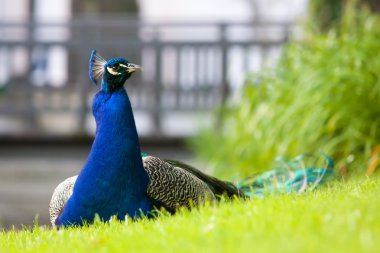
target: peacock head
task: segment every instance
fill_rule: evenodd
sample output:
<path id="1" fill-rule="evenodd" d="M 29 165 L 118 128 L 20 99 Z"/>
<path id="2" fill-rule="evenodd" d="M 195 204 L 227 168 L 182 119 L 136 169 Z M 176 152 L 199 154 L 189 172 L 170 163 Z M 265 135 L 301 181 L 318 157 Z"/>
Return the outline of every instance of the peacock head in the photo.
<path id="1" fill-rule="evenodd" d="M 96 50 L 93 50 L 91 56 L 89 63 L 89 76 L 92 82 L 96 85 L 101 77 L 102 79 L 101 83 L 102 89 L 107 92 L 111 92 L 116 90 L 124 85 L 125 81 L 136 71 L 141 71 L 143 70 L 139 65 L 131 63 L 127 60 L 123 58 L 114 58 L 107 61 L 98 54 Z"/>

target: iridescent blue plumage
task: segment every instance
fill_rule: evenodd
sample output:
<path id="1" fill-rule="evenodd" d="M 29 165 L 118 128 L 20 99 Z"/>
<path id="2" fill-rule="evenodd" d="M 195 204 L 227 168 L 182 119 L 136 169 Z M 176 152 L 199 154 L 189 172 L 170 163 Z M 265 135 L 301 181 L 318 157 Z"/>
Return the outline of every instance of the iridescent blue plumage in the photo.
<path id="1" fill-rule="evenodd" d="M 130 76 L 132 72 L 119 66 L 115 68 L 117 64 L 125 65 L 129 62 L 120 58 L 108 61 L 104 65 L 101 89 L 94 98 L 92 110 L 97 126 L 95 139 L 90 153 L 86 162 L 75 183 L 72 195 L 65 206 L 61 214 L 56 221 L 56 225 L 81 225 L 84 221 L 91 222 L 97 213 L 102 220 L 107 220 L 114 214 L 120 219 L 124 219 L 126 214 L 133 218 L 149 212 L 153 207 L 151 201 L 146 195 L 149 180 L 142 163 L 140 147 L 131 105 L 127 94 L 123 86 L 126 79 Z M 93 51 L 92 58 L 97 53 Z M 90 68 L 93 67 L 90 62 Z"/>

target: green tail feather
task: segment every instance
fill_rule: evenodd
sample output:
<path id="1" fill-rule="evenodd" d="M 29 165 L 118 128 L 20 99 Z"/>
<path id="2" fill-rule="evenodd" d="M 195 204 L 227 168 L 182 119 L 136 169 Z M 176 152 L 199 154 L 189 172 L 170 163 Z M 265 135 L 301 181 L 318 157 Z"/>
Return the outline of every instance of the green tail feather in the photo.
<path id="1" fill-rule="evenodd" d="M 253 196 L 261 197 L 267 194 L 284 193 L 293 193 L 291 192 L 301 193 L 313 189 L 325 181 L 328 175 L 331 175 L 333 170 L 334 165 L 333 160 L 328 156 L 324 154 L 320 156 L 306 155 L 302 155 L 291 161 L 287 161 L 283 159 L 278 159 L 278 165 L 273 170 L 257 175 L 252 176 L 239 182 L 237 187 L 249 197 L 255 197 Z"/>

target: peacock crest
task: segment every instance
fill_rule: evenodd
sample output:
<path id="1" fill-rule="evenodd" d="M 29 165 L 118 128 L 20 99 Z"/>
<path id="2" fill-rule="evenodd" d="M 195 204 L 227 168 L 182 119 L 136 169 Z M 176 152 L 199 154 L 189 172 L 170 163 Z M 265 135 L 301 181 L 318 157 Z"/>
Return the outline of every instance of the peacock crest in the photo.
<path id="1" fill-rule="evenodd" d="M 107 62 L 105 59 L 98 54 L 96 49 L 94 49 L 91 54 L 91 56 L 89 62 L 89 76 L 92 82 L 96 85 L 99 79 L 104 73 L 104 68 Z"/>

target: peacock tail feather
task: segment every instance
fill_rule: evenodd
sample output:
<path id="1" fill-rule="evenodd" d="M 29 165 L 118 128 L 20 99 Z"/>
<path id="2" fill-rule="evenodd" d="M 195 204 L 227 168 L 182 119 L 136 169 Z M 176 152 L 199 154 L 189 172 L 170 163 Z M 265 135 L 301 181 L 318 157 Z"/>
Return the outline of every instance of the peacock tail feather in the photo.
<path id="1" fill-rule="evenodd" d="M 242 192 L 249 197 L 262 197 L 269 194 L 284 193 L 301 193 L 315 188 L 319 185 L 327 180 L 328 176 L 332 175 L 334 164 L 333 159 L 323 153 L 319 156 L 306 154 L 298 156 L 293 160 L 289 161 L 283 158 L 277 159 L 277 163 L 274 169 L 264 173 L 251 176 L 243 180 L 238 183 L 238 187 Z"/>

